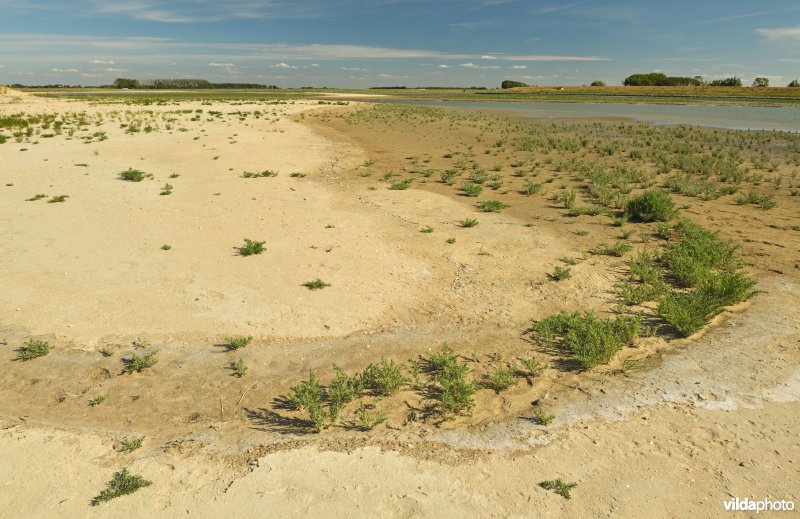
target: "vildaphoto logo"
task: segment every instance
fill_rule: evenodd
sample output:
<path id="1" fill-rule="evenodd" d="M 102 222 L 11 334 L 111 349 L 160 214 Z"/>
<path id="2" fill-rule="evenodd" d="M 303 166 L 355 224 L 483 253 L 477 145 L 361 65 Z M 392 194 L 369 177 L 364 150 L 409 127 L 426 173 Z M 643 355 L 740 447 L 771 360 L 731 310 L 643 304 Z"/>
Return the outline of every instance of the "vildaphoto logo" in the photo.
<path id="1" fill-rule="evenodd" d="M 758 513 L 762 511 L 793 511 L 795 508 L 795 502 L 787 500 L 771 500 L 767 499 L 757 500 L 752 500 L 749 498 L 740 499 L 735 497 L 723 502 L 725 511 L 754 511 Z"/>

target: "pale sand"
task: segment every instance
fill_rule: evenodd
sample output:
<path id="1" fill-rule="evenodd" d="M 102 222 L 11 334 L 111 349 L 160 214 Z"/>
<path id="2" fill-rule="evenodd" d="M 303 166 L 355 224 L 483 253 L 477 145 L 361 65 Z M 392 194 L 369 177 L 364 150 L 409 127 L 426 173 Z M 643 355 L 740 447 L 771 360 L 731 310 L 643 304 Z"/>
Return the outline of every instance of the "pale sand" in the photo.
<path id="1" fill-rule="evenodd" d="M 767 293 L 756 298 L 751 308 L 687 346 L 679 342 L 659 365 L 622 381 L 597 375 L 566 378 L 551 398 L 564 398 L 556 425 L 548 428 L 506 418 L 526 396 L 522 388 L 508 398 L 489 395 L 477 413 L 483 428 L 400 431 L 392 415 L 389 430 L 363 435 L 302 436 L 281 448 L 281 436 L 258 427 L 234 404 L 251 381 L 236 382 L 221 372 L 222 354 L 206 346 L 232 334 L 251 334 L 263 343 L 242 353 L 260 374 L 242 406 L 258 407 L 297 380 L 300 366 L 362 362 L 383 347 L 413 352 L 465 327 L 489 330 L 474 341 L 514 341 L 513 336 L 490 332 L 558 306 L 599 306 L 612 281 L 583 263 L 575 268 L 579 279 L 571 287 L 520 289 L 518 279 L 543 278 L 557 257 L 574 253 L 574 243 L 542 226 L 531 231 L 503 214 L 481 216 L 481 226 L 464 231 L 493 254 L 491 263 L 483 263 L 476 247 L 442 249 L 443 232 L 434 244 L 415 240 L 422 225 L 441 227 L 467 215 L 459 201 L 424 191 L 409 193 L 339 189 L 338 177 L 367 158 L 361 149 L 314 132 L 288 118 L 315 105 L 238 106 L 185 103 L 178 106 L 91 106 L 11 94 L 0 98 L 0 113 L 64 111 L 276 110 L 270 119 L 181 122 L 188 132 L 124 135 L 117 122 L 102 125 L 110 139 L 89 144 L 60 137 L 0 145 L 3 190 L 0 208 L 1 336 L 5 382 L 0 391 L 0 517 L 421 517 L 719 517 L 730 496 L 800 500 L 798 493 L 800 366 L 800 286 L 785 277 L 763 278 Z M 149 373 L 117 377 L 119 357 L 98 361 L 97 347 L 126 345 L 140 334 L 162 347 L 163 360 Z M 123 465 L 153 481 L 153 486 L 94 508 L 87 503 Z M 48 357 L 27 363 L 12 362 L 13 350 L 26 337 L 42 335 L 58 344 Z M 579 483 L 570 502 L 538 487 L 538 482 L 559 477 Z M 267 242 L 265 255 L 242 258 L 234 250 L 246 237 Z M 132 455 L 112 449 L 124 435 L 146 434 L 146 445 Z M 130 166 L 155 174 L 156 179 L 131 184 L 115 177 Z M 64 204 L 23 201 L 39 193 L 70 195 Z M 90 409 L 85 401 L 102 390 L 116 404 Z M 313 293 L 300 284 L 319 276 L 334 287 Z M 276 178 L 242 179 L 242 171 L 279 170 Z M 196 409 L 204 415 L 198 426 L 185 419 Z M 383 337 L 378 332 L 400 326 L 409 331 Z M 175 187 L 170 196 L 157 195 L 167 181 Z M 226 402 L 221 417 L 216 416 L 218 397 Z M 309 176 L 290 179 L 293 170 Z"/>

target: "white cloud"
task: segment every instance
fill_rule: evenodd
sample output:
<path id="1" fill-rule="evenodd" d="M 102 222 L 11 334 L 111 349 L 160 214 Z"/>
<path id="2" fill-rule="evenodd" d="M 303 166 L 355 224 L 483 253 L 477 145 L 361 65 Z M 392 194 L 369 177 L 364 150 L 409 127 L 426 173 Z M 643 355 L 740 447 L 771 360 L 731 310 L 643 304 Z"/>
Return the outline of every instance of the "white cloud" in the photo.
<path id="1" fill-rule="evenodd" d="M 445 64 L 441 64 L 437 66 L 439 67 L 437 68 L 444 69 L 453 68 L 450 66 Z"/>
<path id="2" fill-rule="evenodd" d="M 94 59 L 96 60 L 91 60 L 87 63 L 94 64 L 111 65 L 115 64 L 115 61 L 111 60 L 100 60 Z"/>
<path id="3" fill-rule="evenodd" d="M 525 65 L 515 65 L 510 67 L 511 69 L 515 69 L 522 70 L 527 69 L 527 66 Z"/>
<path id="4" fill-rule="evenodd" d="M 483 55 L 482 54 L 481 59 L 486 60 L 494 60 L 498 59 L 497 56 L 491 55 Z"/>
<path id="5" fill-rule="evenodd" d="M 236 65 L 232 63 L 213 63 L 213 62 L 208 64 L 209 67 L 222 68 L 228 68 L 233 67 Z"/>
<path id="6" fill-rule="evenodd" d="M 282 62 L 271 66 L 271 68 L 288 69 L 296 69 L 299 67 L 291 65 L 290 65 L 286 63 Z"/>
<path id="7" fill-rule="evenodd" d="M 488 66 L 481 66 L 470 62 L 471 63 L 464 63 L 459 65 L 459 67 L 471 69 L 498 69 L 501 67 L 499 66 L 494 66 L 496 65 Z"/>
<path id="8" fill-rule="evenodd" d="M 366 68 L 350 67 L 340 67 L 340 70 L 347 71 L 361 71 L 363 72 L 371 70 Z"/>
<path id="9" fill-rule="evenodd" d="M 757 32 L 769 39 L 774 40 L 791 39 L 800 40 L 800 26 L 795 27 L 766 29 L 757 29 Z"/>
<path id="10" fill-rule="evenodd" d="M 80 71 L 79 69 L 73 68 L 64 69 L 58 68 L 51 68 L 50 70 L 51 72 L 60 73 L 79 73 Z"/>

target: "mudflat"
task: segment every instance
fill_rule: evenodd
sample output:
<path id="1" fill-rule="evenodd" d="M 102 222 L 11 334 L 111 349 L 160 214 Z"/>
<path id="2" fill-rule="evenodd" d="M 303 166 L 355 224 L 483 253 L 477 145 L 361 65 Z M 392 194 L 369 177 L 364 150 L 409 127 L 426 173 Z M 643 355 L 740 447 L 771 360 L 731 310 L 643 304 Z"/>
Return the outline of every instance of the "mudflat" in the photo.
<path id="1" fill-rule="evenodd" d="M 494 114 L 420 107 L 264 99 L 187 101 L 114 99 L 101 103 L 37 97 L 7 90 L 0 97 L 0 230 L 2 286 L 0 297 L 0 470 L 5 476 L 0 516 L 209 516 L 338 516 L 595 517 L 599 516 L 718 517 L 730 498 L 797 500 L 800 334 L 798 137 L 790 134 L 653 126 L 619 121 L 527 121 Z M 704 316 L 708 323 L 691 332 L 664 310 L 663 301 L 694 290 L 677 279 L 666 258 L 683 218 L 716 233 L 742 261 L 734 269 L 756 281 L 755 292 Z M 594 364 L 536 325 L 561 312 L 589 312 L 598 319 L 636 318 L 637 336 Z M 670 194 L 677 215 L 665 222 L 626 220 L 625 200 L 654 189 Z M 132 495 L 90 506 L 112 476 L 123 467 L 153 483 Z M 443 405 L 446 392 L 436 361 L 465 369 L 462 407 Z M 652 251 L 664 285 L 651 286 L 631 273 L 644 251 Z M 327 391 L 319 401 L 322 420 L 298 390 L 311 373 Z M 331 387 L 339 374 L 353 394 L 333 417 Z M 556 480 L 575 485 L 566 498 L 540 484 Z M 22 361 L 26 345 L 47 343 L 47 354 Z M 247 254 L 246 239 L 263 245 L 261 253 Z M 130 170 L 143 174 L 141 181 L 124 180 Z"/>

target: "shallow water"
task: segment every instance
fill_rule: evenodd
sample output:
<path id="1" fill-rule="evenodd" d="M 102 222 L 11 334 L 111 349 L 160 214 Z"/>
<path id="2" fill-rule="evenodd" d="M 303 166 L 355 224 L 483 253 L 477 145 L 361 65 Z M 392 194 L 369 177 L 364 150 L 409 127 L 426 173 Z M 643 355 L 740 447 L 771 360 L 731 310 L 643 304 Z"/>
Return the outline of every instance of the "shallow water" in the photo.
<path id="1" fill-rule="evenodd" d="M 677 125 L 681 124 L 743 130 L 770 130 L 800 132 L 800 108 L 790 107 L 770 107 L 715 105 L 668 105 L 646 104 L 590 103 L 511 102 L 410 101 L 405 103 L 422 105 L 495 110 L 509 112 L 527 117 L 544 118 L 572 117 L 577 118 L 622 118 L 662 125 Z"/>

